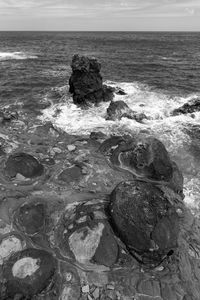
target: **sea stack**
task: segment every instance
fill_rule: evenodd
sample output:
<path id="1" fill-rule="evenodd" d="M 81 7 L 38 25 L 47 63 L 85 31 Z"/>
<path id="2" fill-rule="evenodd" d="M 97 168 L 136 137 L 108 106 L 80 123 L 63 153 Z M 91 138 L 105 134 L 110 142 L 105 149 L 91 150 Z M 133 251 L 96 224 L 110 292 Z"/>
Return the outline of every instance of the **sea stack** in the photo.
<path id="1" fill-rule="evenodd" d="M 102 76 L 100 72 L 101 68 L 101 64 L 97 60 L 96 58 L 89 58 L 85 56 L 80 56 L 77 54 L 73 56 L 71 66 L 72 70 L 72 74 L 69 80 L 69 92 L 73 94 L 73 100 L 76 105 L 84 106 L 91 103 L 96 104 L 103 101 L 111 101 L 113 98 L 113 89 L 103 84 Z"/>

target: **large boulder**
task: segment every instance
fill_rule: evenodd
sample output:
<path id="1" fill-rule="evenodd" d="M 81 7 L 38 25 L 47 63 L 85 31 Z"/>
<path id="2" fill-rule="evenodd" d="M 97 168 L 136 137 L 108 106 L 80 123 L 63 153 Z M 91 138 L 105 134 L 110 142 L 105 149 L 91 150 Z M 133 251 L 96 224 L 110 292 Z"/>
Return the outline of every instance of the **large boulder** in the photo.
<path id="1" fill-rule="evenodd" d="M 11 256 L 7 262 L 3 266 L 3 275 L 6 282 L 5 287 L 6 295 L 2 299 L 31 299 L 36 295 L 42 292 L 51 285 L 54 279 L 57 267 L 57 262 L 53 255 L 46 251 L 33 248 L 29 248 L 18 252 Z M 16 297 L 20 295 L 20 298 Z"/>
<path id="2" fill-rule="evenodd" d="M 175 115 L 186 114 L 200 111 L 200 98 L 196 98 L 194 99 L 193 99 L 189 101 L 183 105 L 178 108 L 174 110 L 173 109 L 172 115 L 177 116 Z"/>
<path id="3" fill-rule="evenodd" d="M 179 217 L 172 202 L 176 200 L 171 195 L 177 195 L 172 192 L 169 200 L 167 196 L 164 192 L 153 184 L 136 181 L 129 181 L 120 183 L 111 194 L 110 214 L 116 231 L 129 250 L 143 263 L 152 265 L 160 263 L 165 256 L 173 252 L 177 245 L 179 230 Z"/>
<path id="4" fill-rule="evenodd" d="M 72 70 L 72 74 L 69 80 L 69 92 L 73 94 L 73 99 L 74 103 L 80 105 L 84 105 L 88 103 L 92 103 L 96 104 L 102 101 L 108 101 L 112 100 L 113 96 L 113 89 L 104 85 L 103 86 L 102 77 L 100 73 L 101 66 L 99 62 L 94 58 L 89 58 L 84 56 L 80 56 L 76 54 L 73 57 L 71 65 Z"/>
<path id="5" fill-rule="evenodd" d="M 26 178 L 33 178 L 39 176 L 41 176 L 44 170 L 44 166 L 40 164 L 36 158 L 29 154 L 21 152 L 17 153 L 10 155 L 5 165 L 5 169 L 4 169 L 7 176 L 12 178 L 16 176 L 18 174 L 20 174 Z"/>
<path id="6" fill-rule="evenodd" d="M 183 176 L 175 162 L 172 161 L 165 147 L 162 142 L 155 138 L 150 136 L 148 137 L 138 137 L 132 138 L 129 136 L 118 137 L 113 137 L 103 142 L 99 149 L 102 153 L 108 157 L 112 165 L 124 171 L 133 174 L 134 177 L 140 178 L 140 180 L 155 182 L 167 185 L 178 193 L 182 193 L 183 189 Z"/>
<path id="7" fill-rule="evenodd" d="M 124 117 L 131 119 L 133 119 L 139 122 L 143 121 L 141 120 L 148 118 L 144 115 L 146 114 L 134 112 L 125 102 L 120 100 L 121 101 L 112 101 L 109 106 L 107 110 L 107 113 L 106 120 L 111 120 L 116 121 L 114 120 L 119 120 Z"/>

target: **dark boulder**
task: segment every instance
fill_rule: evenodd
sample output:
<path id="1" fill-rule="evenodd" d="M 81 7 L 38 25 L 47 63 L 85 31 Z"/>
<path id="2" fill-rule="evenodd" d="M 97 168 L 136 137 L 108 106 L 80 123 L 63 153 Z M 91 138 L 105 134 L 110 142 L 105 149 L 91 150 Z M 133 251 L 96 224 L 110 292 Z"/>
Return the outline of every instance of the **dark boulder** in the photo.
<path id="1" fill-rule="evenodd" d="M 109 106 L 107 110 L 107 115 L 106 120 L 111 120 L 116 121 L 114 120 L 119 120 L 124 117 L 135 120 L 138 122 L 142 122 L 143 119 L 147 119 L 147 118 L 144 113 L 139 113 L 135 112 L 131 109 L 129 107 L 124 101 L 112 101 Z"/>
<path id="2" fill-rule="evenodd" d="M 174 116 L 182 114 L 185 114 L 192 113 L 200 111 L 200 98 L 195 98 L 197 99 L 193 99 L 189 101 L 180 107 L 176 109 L 172 112 L 173 117 Z"/>
<path id="3" fill-rule="evenodd" d="M 42 232 L 44 229 L 46 216 L 44 203 L 43 205 L 43 203 L 36 202 L 38 203 L 26 203 L 21 206 L 15 213 L 14 218 L 15 223 L 19 229 L 29 235 L 33 235 L 37 233 Z"/>
<path id="4" fill-rule="evenodd" d="M 30 155 L 22 152 L 21 152 L 13 154 L 9 157 L 5 165 L 5 169 L 4 169 L 7 176 L 12 177 L 10 178 L 15 177 L 18 173 L 22 175 L 27 178 L 33 178 L 42 175 L 44 169 L 43 165 L 40 164 L 37 159 Z"/>
<path id="5" fill-rule="evenodd" d="M 5 286 L 6 290 L 6 295 L 4 299 L 18 299 L 14 297 L 17 295 L 23 296 L 20 299 L 30 299 L 45 290 L 52 282 L 56 272 L 57 267 L 57 263 L 55 258 L 51 254 L 46 251 L 32 248 L 31 248 L 18 252 L 11 256 L 7 262 L 3 266 L 3 275 L 6 282 Z"/>
<path id="6" fill-rule="evenodd" d="M 104 85 L 103 86 L 102 77 L 100 73 L 101 66 L 99 62 L 94 58 L 89 58 L 84 56 L 74 55 L 72 61 L 71 66 L 72 70 L 72 74 L 69 80 L 69 92 L 73 94 L 73 100 L 75 104 L 81 105 L 85 105 L 89 103 L 93 103 L 96 104 L 102 101 L 108 101 L 112 100 L 113 96 L 113 92 L 111 87 L 106 87 L 108 86 Z"/>
<path id="7" fill-rule="evenodd" d="M 179 233 L 179 218 L 173 205 L 171 204 L 175 199 L 168 199 L 166 195 L 158 188 L 152 184 L 138 181 L 129 181 L 120 183 L 111 194 L 110 214 L 115 230 L 131 252 L 137 256 L 141 262 L 154 265 L 161 262 L 163 258 L 177 247 L 177 241 Z"/>

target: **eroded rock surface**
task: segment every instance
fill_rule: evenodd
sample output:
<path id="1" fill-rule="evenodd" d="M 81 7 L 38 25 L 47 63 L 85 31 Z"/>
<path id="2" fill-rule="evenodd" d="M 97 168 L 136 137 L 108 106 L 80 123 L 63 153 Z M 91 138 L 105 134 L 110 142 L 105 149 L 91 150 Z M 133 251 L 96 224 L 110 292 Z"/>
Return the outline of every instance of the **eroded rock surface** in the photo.
<path id="1" fill-rule="evenodd" d="M 92 103 L 96 104 L 103 101 L 111 101 L 113 97 L 113 89 L 108 87 L 102 83 L 102 77 L 100 73 L 101 66 L 99 62 L 94 58 L 89 58 L 84 56 L 74 55 L 72 59 L 71 67 L 72 69 L 72 74 L 69 80 L 69 92 L 73 94 L 73 100 L 75 104 L 82 105 L 84 106 L 88 103 Z"/>
<path id="2" fill-rule="evenodd" d="M 171 160 L 169 155 L 165 147 L 162 142 L 155 138 L 151 137 L 140 137 L 140 136 L 133 138 L 129 136 L 122 137 L 113 137 L 109 139 L 102 143 L 100 147 L 100 151 L 109 157 L 109 159 L 114 166 L 128 172 L 132 173 L 135 177 L 143 179 L 147 181 L 150 180 L 155 182 L 168 184 L 171 188 L 175 189 L 178 193 L 182 193 L 183 187 L 183 177 L 176 163 Z"/>
<path id="3" fill-rule="evenodd" d="M 16 153 L 10 156 L 7 161 L 5 165 L 5 172 L 7 176 L 12 177 L 10 178 L 16 177 L 17 174 L 20 174 L 26 178 L 33 178 L 42 175 L 44 169 L 43 167 L 34 156 L 22 152 L 20 153 Z"/>
<path id="4" fill-rule="evenodd" d="M 57 265 L 56 261 L 53 256 L 49 253 L 43 250 L 33 249 L 35 248 L 30 248 L 16 253 L 12 256 L 9 259 L 3 266 L 3 274 L 6 281 L 6 287 L 5 292 L 2 299 L 8 299 L 5 297 L 13 297 L 13 300 L 16 295 L 20 295 L 25 298 L 32 297 L 38 294 L 47 288 L 51 283 L 55 275 Z"/>
<path id="5" fill-rule="evenodd" d="M 111 195 L 110 213 L 116 229 L 122 239 L 130 250 L 138 254 L 142 262 L 152 264 L 159 264 L 166 255 L 177 247 L 177 242 L 179 230 L 179 217 L 171 203 L 176 200 L 172 199 L 168 199 L 164 193 L 152 184 L 138 181 L 121 182 L 114 190 Z"/>
<path id="6" fill-rule="evenodd" d="M 142 122 L 143 119 L 147 119 L 148 118 L 144 115 L 146 114 L 134 112 L 124 101 L 112 101 L 109 106 L 107 110 L 107 113 L 106 120 L 113 120 L 111 121 L 119 120 L 124 117 L 127 118 L 136 120 L 138 122 Z"/>
<path id="7" fill-rule="evenodd" d="M 96 205 L 91 201 L 67 207 L 59 222 L 58 231 L 57 229 L 56 239 L 63 256 L 69 256 L 77 261 L 80 265 L 84 265 L 86 269 L 97 270 L 99 268 L 110 267 L 117 261 L 118 253 L 118 246 L 106 216 L 102 203 L 100 199 Z"/>

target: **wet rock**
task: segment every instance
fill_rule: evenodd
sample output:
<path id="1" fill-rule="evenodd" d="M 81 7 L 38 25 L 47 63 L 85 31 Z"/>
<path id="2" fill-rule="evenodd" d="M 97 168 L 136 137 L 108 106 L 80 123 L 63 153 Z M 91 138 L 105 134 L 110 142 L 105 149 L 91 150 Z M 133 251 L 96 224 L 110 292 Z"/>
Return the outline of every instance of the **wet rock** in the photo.
<path id="1" fill-rule="evenodd" d="M 143 113 L 139 113 L 135 112 L 131 109 L 129 107 L 124 101 L 112 101 L 110 104 L 110 105 L 107 110 L 107 115 L 106 120 L 111 120 L 116 121 L 114 120 L 119 120 L 124 117 L 135 120 L 138 122 L 142 122 L 142 120 L 147 118 Z"/>
<path id="2" fill-rule="evenodd" d="M 10 122 L 14 120 L 17 120 L 18 118 L 18 113 L 16 112 L 10 111 L 5 109 L 2 111 L 0 111 L 0 123 L 5 124 L 6 122 Z"/>
<path id="3" fill-rule="evenodd" d="M 186 103 L 180 107 L 176 109 L 172 112 L 173 117 L 174 116 L 182 114 L 185 114 L 192 113 L 200 111 L 200 98 L 195 98 L 191 100 Z"/>
<path id="4" fill-rule="evenodd" d="M 86 203 L 67 208 L 63 216 L 60 221 L 57 232 L 57 242 L 64 256 L 69 256 L 76 259 L 75 260 L 80 264 L 92 270 L 100 269 L 99 264 L 108 267 L 112 266 L 116 261 L 118 256 L 118 246 L 109 223 L 106 220 L 106 216 L 100 205 L 90 203 L 86 202 Z"/>
<path id="5" fill-rule="evenodd" d="M 94 58 L 90 58 L 83 56 L 75 55 L 73 56 L 71 66 L 72 70 L 72 74 L 69 80 L 69 92 L 73 94 L 73 100 L 75 104 L 81 105 L 85 105 L 88 103 L 92 103 L 96 104 L 102 101 L 110 101 L 113 96 L 112 89 L 102 84 L 102 77 L 100 73 L 101 66 L 99 62 Z"/>
<path id="6" fill-rule="evenodd" d="M 162 142 L 155 138 L 151 137 L 141 137 L 132 138 L 124 136 L 125 137 L 114 137 L 105 141 L 100 147 L 100 151 L 110 156 L 110 160 L 113 165 L 118 167 L 125 171 L 129 171 L 131 173 L 135 176 L 139 178 L 161 182 L 165 183 L 178 192 L 182 193 L 183 187 L 183 176 L 175 162 L 171 161 L 170 157 L 165 147 Z"/>
<path id="7" fill-rule="evenodd" d="M 119 87 L 115 87 L 115 94 L 120 95 L 126 95 L 127 94 L 123 89 Z"/>
<path id="8" fill-rule="evenodd" d="M 29 235 L 32 235 L 43 231 L 45 226 L 46 213 L 45 212 L 45 206 L 43 203 L 37 202 L 35 203 L 26 203 L 21 206 L 15 213 L 14 217 L 15 223 L 21 230 Z"/>
<path id="9" fill-rule="evenodd" d="M 47 251 L 31 248 L 16 253 L 10 257 L 8 261 L 3 265 L 3 276 L 6 282 L 5 284 L 6 290 L 4 299 L 8 299 L 5 297 L 10 297 L 13 299 L 18 294 L 22 295 L 22 299 L 29 299 L 43 291 L 50 286 L 54 278 L 56 271 L 57 263 L 54 257 L 49 253 Z"/>
<path id="10" fill-rule="evenodd" d="M 59 180 L 60 180 L 67 183 L 76 182 L 80 180 L 83 175 L 82 176 L 82 171 L 81 167 L 80 167 L 76 165 L 75 165 L 71 167 L 66 169 L 59 174 L 58 179 Z"/>
<path id="11" fill-rule="evenodd" d="M 36 158 L 31 155 L 21 152 L 13 154 L 9 157 L 5 165 L 5 171 L 6 175 L 12 178 L 16 176 L 17 174 L 18 173 L 22 175 L 27 178 L 33 178 L 42 175 L 44 168 L 38 161 Z"/>
<path id="12" fill-rule="evenodd" d="M 98 132 L 91 132 L 90 137 L 91 140 L 105 140 L 107 136 L 105 135 L 107 134 L 105 134 L 100 131 Z"/>
<path id="13" fill-rule="evenodd" d="M 74 145 L 68 145 L 67 148 L 70 152 L 75 150 L 76 148 L 76 146 Z"/>
<path id="14" fill-rule="evenodd" d="M 173 205 L 171 203 L 176 199 L 168 199 L 164 193 L 158 188 L 152 184 L 138 181 L 121 182 L 111 194 L 110 214 L 115 228 L 121 238 L 133 254 L 136 253 L 141 261 L 141 262 L 154 265 L 162 261 L 163 258 L 177 247 L 177 241 L 179 233 L 179 218 Z"/>

